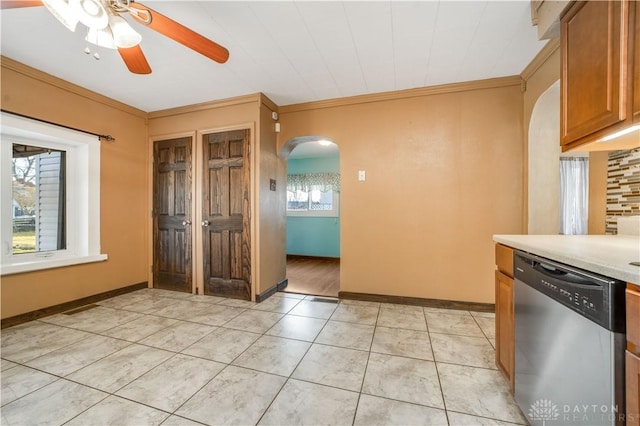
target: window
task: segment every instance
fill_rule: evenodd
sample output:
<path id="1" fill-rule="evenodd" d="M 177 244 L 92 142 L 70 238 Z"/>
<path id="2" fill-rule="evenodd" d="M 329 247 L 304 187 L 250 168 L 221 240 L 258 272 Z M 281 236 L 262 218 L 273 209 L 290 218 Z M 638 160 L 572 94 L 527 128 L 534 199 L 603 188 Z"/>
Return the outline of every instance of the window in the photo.
<path id="1" fill-rule="evenodd" d="M 287 211 L 329 211 L 334 210 L 333 206 L 334 202 L 334 191 L 330 190 L 323 192 L 317 189 L 306 192 L 298 189 L 294 191 L 287 191 Z"/>
<path id="2" fill-rule="evenodd" d="M 0 156 L 1 181 L 0 194 L 0 224 L 1 254 L 0 271 L 3 275 L 104 260 L 107 256 L 100 253 L 100 145 L 97 137 L 53 125 L 8 114 L 2 113 Z"/>
<path id="3" fill-rule="evenodd" d="M 66 214 L 65 189 L 66 151 L 49 149 L 31 145 L 13 143 L 12 148 L 12 192 L 13 222 L 12 255 L 60 250 L 66 249 Z"/>
<path id="4" fill-rule="evenodd" d="M 339 215 L 339 203 L 340 175 L 337 173 L 310 173 L 308 174 L 291 174 L 287 176 L 287 215 L 292 216 L 325 216 L 334 217 Z"/>

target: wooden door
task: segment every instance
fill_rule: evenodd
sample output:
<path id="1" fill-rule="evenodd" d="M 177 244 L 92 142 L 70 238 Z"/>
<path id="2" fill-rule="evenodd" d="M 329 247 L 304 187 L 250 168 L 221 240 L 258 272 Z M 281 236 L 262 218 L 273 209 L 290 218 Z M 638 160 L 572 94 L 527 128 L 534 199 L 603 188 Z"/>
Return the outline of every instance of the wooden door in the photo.
<path id="1" fill-rule="evenodd" d="M 625 357 L 626 401 L 626 424 L 636 426 L 640 425 L 640 358 L 626 350 Z"/>
<path id="2" fill-rule="evenodd" d="M 192 138 L 187 137 L 154 142 L 153 206 L 153 283 L 155 288 L 191 292 L 192 286 L 191 189 L 192 170 L 191 166 Z"/>
<path id="3" fill-rule="evenodd" d="M 248 129 L 203 135 L 204 170 L 203 183 L 203 210 L 202 214 L 204 281 L 204 294 L 215 295 L 250 300 L 251 296 L 250 225 L 250 139 Z"/>

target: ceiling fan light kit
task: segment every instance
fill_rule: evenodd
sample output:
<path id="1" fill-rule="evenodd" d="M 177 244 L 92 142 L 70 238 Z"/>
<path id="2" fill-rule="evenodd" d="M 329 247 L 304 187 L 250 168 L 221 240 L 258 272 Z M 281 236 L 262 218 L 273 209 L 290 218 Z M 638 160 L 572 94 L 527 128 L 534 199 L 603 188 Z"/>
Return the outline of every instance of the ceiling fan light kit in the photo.
<path id="1" fill-rule="evenodd" d="M 160 13 L 132 0 L 40 0 L 47 8 L 65 27 L 74 32 L 79 21 L 88 28 L 85 40 L 89 43 L 112 49 L 117 49 L 127 68 L 134 74 L 151 74 L 151 69 L 139 45 L 143 37 L 119 15 L 126 12 L 137 22 L 219 63 L 225 63 L 230 55 L 227 49 Z M 0 0 L 2 8 L 17 8 L 35 6 L 39 5 L 37 1 L 6 1 Z M 84 53 L 91 53 L 87 46 Z M 97 51 L 94 58 L 99 59 Z"/>
<path id="2" fill-rule="evenodd" d="M 74 33 L 78 22 L 79 21 L 74 12 L 66 0 L 42 0 L 46 8 L 67 28 Z"/>
<path id="3" fill-rule="evenodd" d="M 99 0 L 69 0 L 69 5 L 81 23 L 90 28 L 98 30 L 103 29 L 109 24 L 109 17 L 105 5 Z"/>

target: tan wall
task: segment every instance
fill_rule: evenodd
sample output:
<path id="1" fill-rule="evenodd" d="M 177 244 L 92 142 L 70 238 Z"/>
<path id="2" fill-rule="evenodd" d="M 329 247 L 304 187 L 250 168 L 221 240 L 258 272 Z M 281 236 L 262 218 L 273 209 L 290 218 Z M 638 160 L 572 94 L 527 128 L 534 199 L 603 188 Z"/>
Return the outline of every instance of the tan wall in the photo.
<path id="1" fill-rule="evenodd" d="M 523 98 L 524 131 L 525 156 L 524 163 L 525 171 L 523 192 L 524 192 L 523 223 L 526 225 L 523 233 L 558 233 L 557 227 L 552 223 L 547 223 L 543 216 L 558 215 L 558 201 L 534 195 L 536 205 L 529 207 L 529 189 L 533 185 L 546 185 L 553 184 L 558 186 L 555 190 L 559 192 L 559 171 L 552 176 L 536 176 L 535 173 L 540 173 L 540 170 L 529 170 L 529 164 L 535 164 L 541 166 L 544 173 L 544 165 L 549 154 L 544 148 L 529 146 L 529 134 L 539 134 L 539 129 L 530 129 L 531 118 L 538 99 L 545 92 L 560 78 L 560 61 L 559 40 L 551 40 L 521 74 L 526 86 Z M 529 158 L 529 152 L 541 154 L 539 158 Z M 559 128 L 558 126 L 557 137 L 557 146 L 559 147 Z M 553 153 L 559 157 L 559 148 Z M 558 98 L 558 112 L 560 101 Z M 531 208 L 531 218 L 529 212 Z M 555 231 L 551 231 L 555 227 Z"/>
<path id="2" fill-rule="evenodd" d="M 149 208 L 147 200 L 147 131 L 144 112 L 128 107 L 7 59 L 3 57 L 1 75 L 2 109 L 53 122 L 94 132 L 114 135 L 116 142 L 101 142 L 101 251 L 109 256 L 108 260 L 104 262 L 5 276 L 1 278 L 2 300 L 2 319 L 84 297 L 142 282 L 147 281 L 147 219 Z"/>
<path id="3" fill-rule="evenodd" d="M 523 150 L 522 135 L 522 95 L 518 79 L 505 79 L 502 87 L 457 91 L 446 93 L 447 89 L 400 92 L 395 95 L 362 97 L 350 102 L 325 102 L 280 108 L 282 130 L 278 142 L 280 148 L 290 138 L 309 135 L 325 135 L 339 144 L 341 156 L 341 291 L 492 303 L 494 299 L 494 263 L 493 234 L 522 233 L 522 177 Z M 358 170 L 366 170 L 367 181 L 357 182 Z"/>
<path id="4" fill-rule="evenodd" d="M 605 234 L 606 226 L 607 185 L 608 156 L 609 152 L 591 152 L 589 155 L 589 200 L 588 234 L 594 234 L 601 235 Z"/>
<path id="5" fill-rule="evenodd" d="M 259 287 L 256 292 L 260 295 L 285 279 L 286 275 L 286 164 L 277 154 L 276 148 L 277 142 L 277 135 L 274 129 L 274 121 L 271 116 L 272 112 L 276 107 L 272 104 L 261 103 L 260 112 L 260 140 L 259 155 L 260 173 L 259 182 L 260 194 L 259 225 Z M 270 179 L 276 179 L 276 191 L 270 191 Z"/>

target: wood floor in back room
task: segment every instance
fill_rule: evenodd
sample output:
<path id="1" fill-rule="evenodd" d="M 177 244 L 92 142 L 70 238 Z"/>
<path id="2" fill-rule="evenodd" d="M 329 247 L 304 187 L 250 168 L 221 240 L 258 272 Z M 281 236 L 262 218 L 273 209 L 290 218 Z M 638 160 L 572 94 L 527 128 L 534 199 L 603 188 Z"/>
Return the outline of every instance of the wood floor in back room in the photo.
<path id="1" fill-rule="evenodd" d="M 340 258 L 320 258 L 296 256 L 287 256 L 287 273 L 288 285 L 284 291 L 289 292 L 332 297 L 338 297 L 340 282 Z"/>

